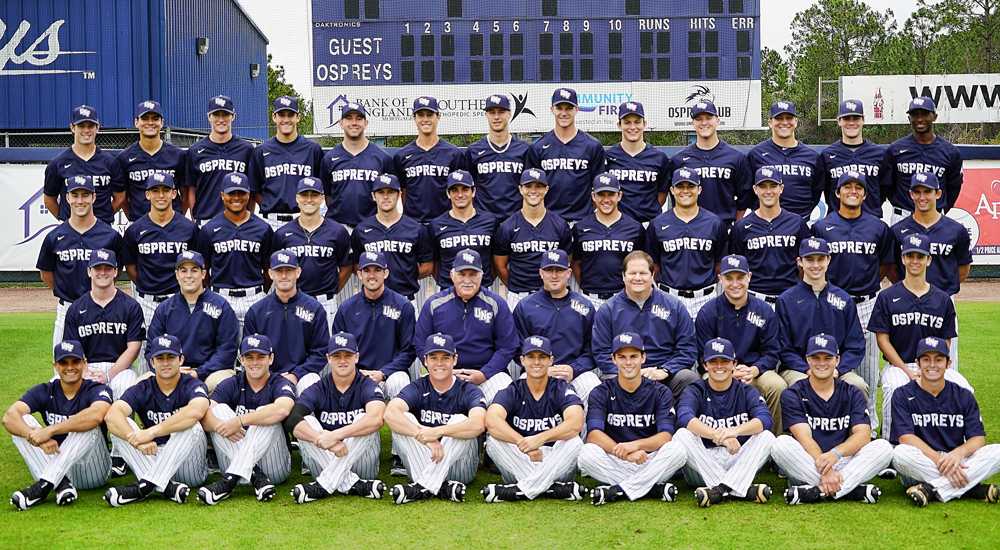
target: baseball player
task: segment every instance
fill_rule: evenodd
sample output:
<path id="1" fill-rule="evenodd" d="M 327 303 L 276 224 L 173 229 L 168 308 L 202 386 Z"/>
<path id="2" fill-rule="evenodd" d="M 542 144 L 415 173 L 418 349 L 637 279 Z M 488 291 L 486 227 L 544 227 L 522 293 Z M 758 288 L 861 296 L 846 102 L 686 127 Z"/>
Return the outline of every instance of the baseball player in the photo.
<path id="1" fill-rule="evenodd" d="M 558 88 L 552 93 L 551 110 L 554 117 L 554 128 L 534 142 L 529 151 L 529 166 L 543 170 L 550 189 L 545 201 L 546 207 L 568 223 L 580 220 L 592 210 L 588 187 L 597 175 L 605 172 L 605 151 L 599 141 L 585 132 L 578 130 L 575 119 L 579 111 L 576 91 L 568 88 Z"/>
<path id="2" fill-rule="evenodd" d="M 111 173 L 115 155 L 96 146 L 96 140 L 100 127 L 97 110 L 89 105 L 79 105 L 70 112 L 70 130 L 73 136 L 73 144 L 49 162 L 44 172 L 43 201 L 48 211 L 58 220 L 65 221 L 70 218 L 71 210 L 67 197 L 67 186 L 72 176 L 85 175 L 91 177 L 95 187 L 96 195 L 93 207 L 97 218 L 111 225 L 114 221 L 114 212 L 112 208 Z"/>
<path id="3" fill-rule="evenodd" d="M 673 170 L 669 157 L 659 149 L 647 143 L 644 138 L 646 123 L 643 103 L 629 101 L 621 104 L 618 108 L 618 126 L 621 132 L 621 141 L 607 149 L 606 154 L 607 172 L 614 175 L 621 184 L 622 194 L 619 206 L 622 212 L 642 224 L 646 224 L 658 215 L 666 200 L 670 176 Z"/>
<path id="4" fill-rule="evenodd" d="M 232 172 L 248 173 L 249 160 L 255 147 L 249 142 L 233 134 L 232 126 L 236 118 L 235 106 L 230 96 L 218 95 L 208 99 L 207 114 L 210 130 L 210 134 L 196 142 L 188 148 L 186 171 L 190 184 L 187 188 L 186 203 L 190 206 L 192 217 L 200 227 L 223 211 L 223 205 L 219 199 L 224 183 L 225 176 Z"/>
<path id="5" fill-rule="evenodd" d="M 751 385 L 735 383 L 733 373 L 736 366 L 736 358 L 732 344 L 726 338 L 715 338 L 706 344 L 703 359 L 708 376 L 705 380 L 699 379 L 685 390 L 677 406 L 677 430 L 673 437 L 686 451 L 688 459 L 685 475 L 689 482 L 700 486 L 694 491 L 698 507 L 708 507 L 720 503 L 727 499 L 737 499 L 766 504 L 772 492 L 768 484 L 753 484 L 753 479 L 762 466 L 768 461 L 775 438 L 771 432 L 772 418 L 762 396 Z"/>
<path id="6" fill-rule="evenodd" d="M 475 249 L 484 261 L 483 284 L 490 288 L 494 282 L 492 253 L 493 237 L 496 233 L 500 222 L 498 217 L 485 211 L 481 211 L 473 204 L 477 191 L 473 177 L 469 172 L 460 169 L 451 172 L 448 177 L 447 192 L 451 207 L 448 211 L 432 220 L 428 227 L 435 250 L 436 282 L 439 288 L 443 289 L 451 286 L 450 273 L 457 251 L 465 249 Z M 498 284 L 493 291 L 499 291 Z"/>
<path id="7" fill-rule="evenodd" d="M 547 370 L 554 364 L 550 341 L 542 336 L 529 336 L 522 341 L 521 360 L 526 375 L 498 393 L 486 414 L 487 437 L 485 450 L 501 472 L 504 484 L 485 484 L 481 490 L 486 503 L 534 499 L 540 496 L 573 501 L 587 497 L 587 488 L 574 481 L 578 456 L 583 445 L 579 435 L 585 422 L 582 402 L 565 380 L 550 377 Z"/>
<path id="8" fill-rule="evenodd" d="M 519 188 L 523 199 L 521 210 L 502 222 L 496 235 L 493 259 L 497 274 L 507 288 L 507 304 L 512 307 L 542 286 L 537 270 L 542 255 L 546 252 L 558 249 L 570 252 L 572 243 L 571 228 L 555 211 L 545 208 L 545 198 L 549 190 L 547 176 L 542 170 L 531 168 L 522 173 Z"/>
<path id="9" fill-rule="evenodd" d="M 42 242 L 36 264 L 42 282 L 51 289 L 58 301 L 53 333 L 53 346 L 62 341 L 66 314 L 70 304 L 88 291 L 91 286 L 86 269 L 93 250 L 102 249 L 120 251 L 122 247 L 122 237 L 114 228 L 94 216 L 93 206 L 96 195 L 92 176 L 73 176 L 66 183 L 66 194 L 70 209 L 70 217 L 47 233 Z"/>
<path id="10" fill-rule="evenodd" d="M 296 254 L 288 250 L 280 250 L 271 255 L 269 275 L 273 283 L 272 291 L 251 307 L 246 316 L 245 329 L 248 334 L 262 334 L 268 336 L 275 345 L 275 371 L 297 385 L 298 394 L 319 380 L 318 374 L 325 366 L 324 354 L 328 346 L 330 335 L 325 309 L 318 301 L 297 288 L 297 284 L 301 271 Z"/>
<path id="11" fill-rule="evenodd" d="M 574 276 L 578 282 L 581 290 L 597 308 L 616 293 L 621 291 L 624 285 L 619 273 L 624 257 L 633 250 L 646 250 L 645 231 L 640 222 L 619 210 L 624 191 L 617 177 L 610 172 L 596 176 L 593 185 L 592 197 L 596 209 L 579 220 L 572 228 L 572 264 Z"/>
<path id="12" fill-rule="evenodd" d="M 718 129 L 720 122 L 717 108 L 712 101 L 698 101 L 691 109 L 692 126 L 697 140 L 672 157 L 672 166 L 689 168 L 699 173 L 702 191 L 697 197 L 699 205 L 722 219 L 727 231 L 751 204 L 752 194 L 753 173 L 746 155 L 719 138 Z"/>
<path id="13" fill-rule="evenodd" d="M 962 159 L 959 151 L 951 142 L 935 134 L 933 126 L 937 117 L 935 101 L 929 97 L 921 96 L 911 100 L 907 111 L 912 133 L 894 142 L 886 148 L 882 162 L 886 189 L 884 195 L 893 207 L 889 222 L 890 227 L 912 214 L 914 204 L 909 194 L 913 175 L 920 173 L 933 173 L 942 184 L 942 192 L 937 201 L 936 209 L 946 213 L 953 207 L 959 196 L 963 184 Z"/>
<path id="14" fill-rule="evenodd" d="M 630 331 L 638 333 L 644 342 L 647 362 L 643 369 L 643 376 L 667 384 L 676 398 L 685 387 L 699 378 L 693 368 L 697 360 L 697 347 L 694 340 L 695 330 L 691 318 L 679 300 L 653 286 L 653 262 L 651 257 L 643 251 L 636 251 L 627 255 L 623 263 L 624 290 L 615 295 L 595 313 L 591 345 L 592 353 L 603 377 L 617 375 L 617 368 L 611 360 L 613 339 L 615 335 Z"/>
<path id="15" fill-rule="evenodd" d="M 687 457 L 683 448 L 671 439 L 676 426 L 673 402 L 669 389 L 642 376 L 641 372 L 645 359 L 642 340 L 637 333 L 628 332 L 615 336 L 612 359 L 618 369 L 617 377 L 606 380 L 591 393 L 587 419 L 587 442 L 579 453 L 578 462 L 581 473 L 603 483 L 591 490 L 592 504 L 601 505 L 625 498 L 636 500 L 648 495 L 670 503 L 676 498 L 677 488 L 668 480 L 685 465 Z"/>
<path id="16" fill-rule="evenodd" d="M 241 374 L 222 381 L 211 393 L 209 409 L 202 420 L 202 426 L 211 438 L 222 476 L 218 481 L 198 488 L 197 497 L 205 505 L 214 505 L 231 496 L 240 481 L 249 482 L 258 501 L 263 502 L 271 500 L 275 494 L 275 483 L 283 483 L 290 473 L 291 458 L 285 441 L 282 423 L 293 409 L 296 395 L 294 385 L 284 377 L 270 372 L 270 367 L 274 359 L 271 343 L 266 336 L 255 334 L 245 336 L 240 345 L 240 360 L 243 370 Z"/>
<path id="17" fill-rule="evenodd" d="M 259 206 L 261 217 L 275 230 L 294 219 L 298 209 L 296 202 L 296 187 L 302 177 L 319 176 L 324 152 L 319 144 L 298 134 L 298 126 L 300 119 L 298 99 L 290 96 L 280 96 L 273 101 L 272 119 L 276 127 L 276 135 L 254 149 L 251 155 L 247 174 L 254 194 L 254 203 Z"/>
<path id="18" fill-rule="evenodd" d="M 788 385 L 777 371 L 780 350 L 779 321 L 773 309 L 762 300 L 749 294 L 748 289 L 752 278 L 746 258 L 738 255 L 729 255 L 722 259 L 719 278 L 724 293 L 705 304 L 695 322 L 697 344 L 702 356 L 710 351 L 706 346 L 713 339 L 728 336 L 736 357 L 733 378 L 753 386 L 764 398 L 771 412 L 773 433 L 781 434 L 781 395 Z"/>
<path id="19" fill-rule="evenodd" d="M 734 253 L 745 256 L 754 275 L 750 289 L 751 293 L 767 302 L 773 308 L 777 301 L 777 296 L 798 282 L 796 259 L 800 242 L 811 234 L 803 217 L 783 207 L 781 197 L 784 191 L 783 176 L 775 168 L 765 167 L 756 170 L 753 189 L 759 204 L 757 208 L 735 224 L 730 236 L 731 247 Z"/>
<path id="20" fill-rule="evenodd" d="M 978 404 L 972 392 L 946 379 L 950 361 L 947 341 L 934 337 L 922 338 L 916 352 L 920 371 L 920 376 L 901 387 L 892 398 L 892 417 L 891 440 L 897 444 L 893 452 L 893 463 L 909 487 L 906 492 L 915 505 L 922 507 L 935 500 L 943 502 L 963 497 L 994 503 L 1000 501 L 1000 486 L 981 483 L 1000 471 L 1000 444 L 986 445 L 986 436 Z"/>
<path id="21" fill-rule="evenodd" d="M 806 221 L 818 203 L 823 190 L 823 182 L 822 175 L 818 169 L 819 155 L 815 150 L 797 140 L 796 135 L 798 120 L 795 104 L 789 101 L 777 101 L 771 105 L 768 124 L 771 130 L 771 137 L 755 146 L 748 154 L 749 167 L 755 172 L 762 168 L 768 168 L 781 174 L 779 182 L 787 186 L 783 193 L 782 202 L 784 208 Z M 752 203 L 760 202 L 760 197 L 758 193 L 758 200 Z"/>
<path id="22" fill-rule="evenodd" d="M 55 346 L 53 366 L 58 375 L 57 379 L 34 386 L 8 408 L 3 419 L 3 425 L 13 438 L 14 445 L 24 460 L 34 480 L 33 484 L 12 494 L 10 502 L 18 510 L 23 511 L 42 503 L 54 489 L 57 505 L 69 505 L 77 499 L 77 489 L 92 489 L 106 484 L 110 469 L 110 459 L 100 426 L 112 400 L 111 393 L 106 385 L 83 378 L 87 365 L 82 345 L 75 340 L 66 340 Z M 42 418 L 42 424 L 34 417 L 35 412 Z"/>
<path id="23" fill-rule="evenodd" d="M 296 190 L 296 200 L 300 215 L 277 230 L 274 235 L 274 250 L 291 250 L 298 258 L 302 269 L 298 284 L 301 290 L 319 301 L 325 310 L 328 325 L 332 324 L 338 303 L 357 292 L 352 288 L 347 288 L 352 275 L 353 259 L 350 248 L 350 236 L 346 228 L 335 220 L 324 217 L 321 210 L 324 200 L 322 181 L 313 177 L 306 177 L 299 180 Z"/>
<path id="24" fill-rule="evenodd" d="M 297 484 L 291 491 L 292 498 L 300 504 L 325 498 L 337 492 L 379 500 L 385 491 L 385 484 L 377 478 L 380 443 L 379 430 L 382 426 L 385 409 L 384 394 L 375 382 L 358 371 L 356 367 L 359 358 L 357 342 L 352 333 L 338 332 L 332 336 L 327 353 L 329 373 L 302 393 L 286 423 L 299 442 L 304 462 L 312 472 L 317 472 L 315 481 L 305 484 Z"/>
<path id="25" fill-rule="evenodd" d="M 184 362 L 179 340 L 171 335 L 163 335 L 150 342 L 150 358 L 156 376 L 142 379 L 111 405 L 104 419 L 111 436 L 113 450 L 120 452 L 138 480 L 134 483 L 109 488 L 102 497 L 111 507 L 119 507 L 145 500 L 155 492 L 179 504 L 186 502 L 190 485 L 200 485 L 207 478 L 206 452 L 207 444 L 204 431 L 200 423 L 211 404 L 204 383 L 191 376 L 181 376 L 180 367 Z M 142 428 L 132 418 L 133 413 L 139 418 Z"/>
<path id="26" fill-rule="evenodd" d="M 465 148 L 465 163 L 476 184 L 477 192 L 474 198 L 474 205 L 477 210 L 493 214 L 502 219 L 510 216 L 519 210 L 522 200 L 518 190 L 520 176 L 527 167 L 530 144 L 512 136 L 509 126 L 511 119 L 511 106 L 509 97 L 504 94 L 493 94 L 486 98 L 484 109 L 489 131 L 483 138 Z"/>
<path id="27" fill-rule="evenodd" d="M 422 347 L 425 354 L 423 360 L 429 373 L 405 387 L 386 407 L 385 422 L 391 429 L 393 442 L 405 464 L 411 483 L 394 485 L 389 492 L 396 505 L 436 497 L 458 502 L 464 501 L 466 487 L 475 477 L 479 462 L 479 448 L 478 437 L 484 432 L 486 402 L 482 392 L 478 386 L 455 375 L 457 356 L 455 342 L 449 334 L 436 333 L 428 335 Z"/>
<path id="28" fill-rule="evenodd" d="M 185 354 L 181 373 L 190 375 L 204 382 L 211 393 L 222 380 L 234 374 L 233 368 L 237 355 L 237 343 L 239 339 L 239 323 L 233 309 L 221 295 L 203 287 L 206 276 L 205 261 L 200 252 L 189 250 L 178 255 L 175 264 L 175 275 L 180 291 L 158 305 L 147 330 L 147 341 L 166 334 L 174 335 L 180 341 Z"/>
<path id="29" fill-rule="evenodd" d="M 134 222 L 149 212 L 150 205 L 146 197 L 145 182 L 150 175 L 157 173 L 172 175 L 180 192 L 173 199 L 174 209 L 183 214 L 187 209 L 182 201 L 186 193 L 183 189 L 186 185 L 186 151 L 172 144 L 164 142 L 160 134 L 164 127 L 164 116 L 159 102 L 145 99 L 136 106 L 134 123 L 139 132 L 139 140 L 121 151 L 116 157 L 112 165 L 111 178 L 111 189 L 113 193 L 112 211 L 116 212 L 120 209 L 124 210 L 130 222 Z"/>
<path id="30" fill-rule="evenodd" d="M 487 403 L 491 403 L 496 393 L 512 383 L 507 368 L 517 350 L 516 334 L 512 315 L 507 305 L 499 295 L 482 286 L 483 271 L 481 258 L 475 250 L 467 249 L 458 253 L 452 266 L 451 279 L 453 286 L 431 296 L 424 305 L 417 320 L 414 341 L 418 357 L 426 357 L 428 352 L 425 348 L 428 336 L 435 333 L 443 333 L 453 337 L 458 353 L 456 375 L 459 379 L 478 385 L 485 396 Z"/>
<path id="31" fill-rule="evenodd" d="M 248 209 L 250 197 L 250 184 L 246 175 L 234 172 L 226 176 L 221 196 L 224 207 L 223 213 L 215 217 L 203 226 L 199 234 L 197 250 L 204 255 L 212 290 L 222 295 L 234 310 L 242 330 L 245 316 L 250 307 L 264 297 L 265 273 L 272 250 L 273 232 L 271 226 Z"/>
<path id="32" fill-rule="evenodd" d="M 841 135 L 841 139 L 825 148 L 820 155 L 817 168 L 828 207 L 828 212 L 837 212 L 840 207 L 839 191 L 841 178 L 848 173 L 860 174 L 863 178 L 854 180 L 861 183 L 864 193 L 861 209 L 866 213 L 880 219 L 883 214 L 882 207 L 883 199 L 881 186 L 881 164 L 885 151 L 885 146 L 876 144 L 864 138 L 863 129 L 865 124 L 863 102 L 857 99 L 846 99 L 840 103 L 837 120 Z"/>
<path id="33" fill-rule="evenodd" d="M 688 167 L 681 167 L 674 171 L 671 181 L 670 191 L 673 198 L 673 207 L 655 218 L 647 228 L 647 247 L 655 263 L 654 276 L 660 289 L 678 298 L 692 318 L 696 318 L 700 309 L 718 295 L 715 275 L 719 261 L 724 252 L 728 228 L 724 220 L 699 204 L 703 189 L 698 172 Z"/>
<path id="34" fill-rule="evenodd" d="M 825 499 L 847 499 L 871 504 L 878 503 L 882 489 L 867 482 L 889 465 L 892 459 L 892 446 L 884 439 L 872 439 L 866 399 L 862 392 L 836 375 L 840 356 L 836 341 L 825 335 L 817 335 L 810 339 L 806 355 L 809 366 L 808 377 L 793 384 L 782 395 L 783 422 L 790 434 L 779 435 L 772 447 L 772 459 L 789 477 L 789 485 L 784 494 L 785 502 L 792 505 L 818 502 Z"/>

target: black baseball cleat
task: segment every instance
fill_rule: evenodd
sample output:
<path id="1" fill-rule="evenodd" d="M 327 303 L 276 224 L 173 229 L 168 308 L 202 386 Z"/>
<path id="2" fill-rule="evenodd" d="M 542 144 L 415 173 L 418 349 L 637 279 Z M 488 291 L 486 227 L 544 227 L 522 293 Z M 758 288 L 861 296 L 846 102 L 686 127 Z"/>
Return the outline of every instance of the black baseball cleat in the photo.
<path id="1" fill-rule="evenodd" d="M 142 490 L 137 482 L 121 486 L 109 488 L 102 497 L 111 507 L 119 507 L 139 502 L 146 499 L 150 493 Z"/>
<path id="2" fill-rule="evenodd" d="M 772 493 L 771 488 L 766 484 L 752 484 L 748 489 L 744 500 L 757 503 L 767 503 Z"/>
<path id="3" fill-rule="evenodd" d="M 466 491 L 466 485 L 458 481 L 450 480 L 446 480 L 442 485 L 437 495 L 440 499 L 448 500 L 454 502 L 464 502 Z"/>
<path id="4" fill-rule="evenodd" d="M 862 484 L 858 486 L 845 496 L 847 499 L 869 504 L 877 504 L 881 495 L 881 489 L 873 484 Z"/>
<path id="5" fill-rule="evenodd" d="M 163 497 L 179 504 L 185 504 L 190 491 L 189 486 L 183 483 L 172 481 L 170 481 L 164 489 L 162 493 Z"/>
<path id="6" fill-rule="evenodd" d="M 386 490 L 386 486 L 381 480 L 375 479 L 371 480 L 359 479 L 349 490 L 349 494 L 355 495 L 376 500 L 381 499 Z"/>
<path id="7" fill-rule="evenodd" d="M 573 501 L 582 500 L 588 496 L 589 490 L 584 486 L 573 481 L 571 482 L 554 482 L 550 488 L 544 493 L 546 497 L 551 498 Z"/>
<path id="8" fill-rule="evenodd" d="M 399 456 L 391 455 L 390 475 L 396 477 L 405 477 L 409 474 L 403 462 Z"/>
<path id="9" fill-rule="evenodd" d="M 111 474 L 112 478 L 118 478 L 126 476 L 128 473 L 128 469 L 127 464 L 123 457 L 111 456 Z"/>
<path id="10" fill-rule="evenodd" d="M 316 481 L 305 484 L 297 484 L 292 488 L 291 495 L 296 503 L 302 504 L 319 500 L 329 497 L 331 494 Z"/>
<path id="11" fill-rule="evenodd" d="M 485 502 L 490 503 L 509 501 L 527 500 L 527 498 L 519 489 L 516 484 L 491 484 L 484 485 L 481 491 Z"/>
<path id="12" fill-rule="evenodd" d="M 809 504 L 818 502 L 822 499 L 822 495 L 820 489 L 814 486 L 800 485 L 798 486 L 789 486 L 784 492 L 784 500 L 788 505 Z"/>
<path id="13" fill-rule="evenodd" d="M 396 484 L 390 490 L 390 495 L 394 503 L 398 505 L 430 498 L 432 495 L 427 489 L 416 483 L 410 483 L 406 484 Z"/>
<path id="14" fill-rule="evenodd" d="M 238 484 L 238 478 L 234 476 L 231 477 L 225 476 L 220 479 L 210 484 L 200 487 L 197 492 L 197 496 L 198 500 L 207 505 L 214 505 L 231 496 Z"/>
<path id="15" fill-rule="evenodd" d="M 963 496 L 963 498 L 983 501 L 987 503 L 997 503 L 1000 499 L 1000 486 L 993 484 L 985 484 L 981 483 L 968 490 Z"/>
<path id="16" fill-rule="evenodd" d="M 933 487 L 925 482 L 923 482 L 910 487 L 906 490 L 906 494 L 917 507 L 926 507 L 935 497 L 935 492 Z"/>
<path id="17" fill-rule="evenodd" d="M 274 498 L 276 493 L 275 486 L 269 477 L 259 468 L 255 467 L 251 476 L 250 483 L 253 488 L 256 500 L 260 502 L 267 502 Z"/>
<path id="18" fill-rule="evenodd" d="M 78 499 L 78 493 L 68 476 L 65 476 L 55 488 L 55 500 L 57 505 L 62 506 L 70 505 Z"/>
<path id="19" fill-rule="evenodd" d="M 10 502 L 18 511 L 24 511 L 43 502 L 51 491 L 52 485 L 47 481 L 39 480 L 31 485 L 23 489 L 16 491 L 11 495 Z"/>
<path id="20" fill-rule="evenodd" d="M 612 486 L 604 485 L 596 487 L 590 491 L 591 497 L 591 503 L 595 506 L 599 506 L 613 502 L 618 500 L 625 496 L 624 491 L 617 485 Z"/>
<path id="21" fill-rule="evenodd" d="M 717 486 L 712 487 L 700 487 L 694 490 L 694 496 L 699 507 L 706 508 L 722 502 L 725 496 L 724 490 Z"/>
<path id="22" fill-rule="evenodd" d="M 890 467 L 888 467 L 879 472 L 878 477 L 882 479 L 889 480 L 896 479 L 898 474 L 896 470 Z"/>
<path id="23" fill-rule="evenodd" d="M 664 483 L 660 484 L 656 484 L 652 492 L 650 493 L 659 494 L 660 501 L 667 502 L 674 502 L 678 494 L 678 491 L 675 485 L 671 483 Z"/>

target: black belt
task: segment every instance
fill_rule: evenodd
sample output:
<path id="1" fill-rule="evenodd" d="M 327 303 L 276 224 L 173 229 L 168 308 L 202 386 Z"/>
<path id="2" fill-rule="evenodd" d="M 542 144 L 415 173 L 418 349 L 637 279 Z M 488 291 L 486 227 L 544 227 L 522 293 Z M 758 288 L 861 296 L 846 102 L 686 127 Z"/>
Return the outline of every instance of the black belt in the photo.
<path id="1" fill-rule="evenodd" d="M 767 295 L 753 290 L 753 295 L 760 299 L 764 300 L 767 303 L 776 304 L 778 297 L 774 296 Z"/>
<path id="2" fill-rule="evenodd" d="M 900 208 L 894 207 L 893 208 L 892 210 L 894 214 L 899 215 L 908 215 L 912 213 L 911 211 Z"/>
<path id="3" fill-rule="evenodd" d="M 662 283 L 657 283 L 660 289 L 668 293 L 687 298 L 693 298 L 707 296 L 716 290 L 714 285 L 697 290 L 686 290 L 674 289 Z"/>
<path id="4" fill-rule="evenodd" d="M 856 303 L 862 303 L 875 298 L 877 296 L 877 292 L 866 295 L 852 296 L 852 300 Z"/>
<path id="5" fill-rule="evenodd" d="M 589 296 L 594 296 L 601 300 L 607 300 L 613 297 L 618 291 L 604 292 L 592 292 L 584 291 L 585 294 Z"/>
<path id="6" fill-rule="evenodd" d="M 259 285 L 255 287 L 242 289 L 215 289 L 215 291 L 229 297 L 244 297 L 262 292 L 264 287 Z"/>
<path id="7" fill-rule="evenodd" d="M 161 303 L 172 297 L 172 294 L 162 295 L 155 295 L 144 293 L 138 293 L 142 298 L 146 300 L 152 301 L 155 303 Z"/>
<path id="8" fill-rule="evenodd" d="M 294 220 L 294 214 L 278 213 L 268 213 L 263 215 L 265 218 L 272 217 L 278 221 L 282 221 L 286 222 Z"/>

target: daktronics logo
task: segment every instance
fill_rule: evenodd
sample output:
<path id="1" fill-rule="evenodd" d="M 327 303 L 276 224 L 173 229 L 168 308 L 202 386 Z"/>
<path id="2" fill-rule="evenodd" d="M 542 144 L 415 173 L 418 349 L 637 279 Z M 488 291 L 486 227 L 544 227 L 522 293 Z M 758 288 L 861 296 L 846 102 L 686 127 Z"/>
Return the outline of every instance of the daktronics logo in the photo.
<path id="1" fill-rule="evenodd" d="M 8 69 L 7 65 L 30 65 L 36 67 L 42 67 L 50 65 L 57 61 L 61 56 L 70 55 L 81 55 L 97 53 L 92 51 L 65 51 L 61 50 L 59 39 L 59 31 L 66 21 L 61 19 L 53 22 L 36 38 L 27 46 L 22 45 L 31 27 L 31 23 L 26 20 L 22 21 L 10 37 L 6 38 L 7 24 L 0 19 L 0 69 L 0 74 L 9 76 L 26 75 L 89 73 L 85 70 L 50 69 Z"/>

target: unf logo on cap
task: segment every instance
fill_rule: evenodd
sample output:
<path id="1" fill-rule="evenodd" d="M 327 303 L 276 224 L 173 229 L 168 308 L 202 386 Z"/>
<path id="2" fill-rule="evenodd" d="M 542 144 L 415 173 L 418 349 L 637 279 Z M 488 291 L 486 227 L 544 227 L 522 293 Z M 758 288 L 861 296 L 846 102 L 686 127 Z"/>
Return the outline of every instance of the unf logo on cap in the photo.
<path id="1" fill-rule="evenodd" d="M 463 174 L 462 174 L 458 172 L 454 172 L 456 173 L 452 173 L 452 178 L 459 181 L 462 181 L 464 177 Z"/>
<path id="2" fill-rule="evenodd" d="M 819 346 L 824 347 L 828 346 L 829 341 L 826 337 L 820 336 L 816 336 L 814 339 L 815 343 Z"/>
<path id="3" fill-rule="evenodd" d="M 74 347 L 74 345 L 68 342 L 63 342 L 60 344 L 60 348 L 65 351 L 73 351 Z"/>
<path id="4" fill-rule="evenodd" d="M 157 340 L 159 345 L 165 347 L 169 347 L 171 344 L 171 340 L 165 337 L 159 337 Z"/>
<path id="5" fill-rule="evenodd" d="M 391 178 L 387 175 L 381 175 L 379 179 L 381 183 L 385 183 L 387 184 L 392 182 Z"/>
<path id="6" fill-rule="evenodd" d="M 691 172 L 685 169 L 680 169 L 679 173 L 681 177 L 687 178 L 691 177 Z"/>
<path id="7" fill-rule="evenodd" d="M 707 103 L 703 102 L 698 102 L 695 106 L 699 109 L 705 109 L 708 107 Z"/>
<path id="8" fill-rule="evenodd" d="M 777 106 L 782 109 L 788 109 L 789 107 L 789 103 L 785 102 L 777 102 Z"/>
<path id="9" fill-rule="evenodd" d="M 772 177 L 774 173 L 771 169 L 767 168 L 762 168 L 761 170 L 761 174 L 766 177 Z"/>
<path id="10" fill-rule="evenodd" d="M 926 182 L 927 180 L 927 175 L 923 173 L 920 173 L 915 175 L 915 179 L 918 181 L 922 182 Z"/>
<path id="11" fill-rule="evenodd" d="M 540 172 L 534 169 L 531 169 L 529 172 L 530 177 L 535 178 L 541 177 L 540 176 Z"/>
<path id="12" fill-rule="evenodd" d="M 501 98 L 498 96 L 494 95 L 489 98 L 489 100 L 490 102 L 495 103 L 499 103 L 501 102 Z"/>
<path id="13" fill-rule="evenodd" d="M 251 336 L 247 338 L 247 342 L 250 346 L 255 347 L 259 347 L 261 342 L 260 339 L 253 336 Z"/>
<path id="14" fill-rule="evenodd" d="M 712 342 L 711 345 L 712 349 L 716 352 L 721 353 L 725 351 L 725 347 L 723 343 L 719 342 L 715 341 L 717 342 Z"/>
<path id="15" fill-rule="evenodd" d="M 418 103 L 422 105 L 429 105 L 429 99 L 422 97 L 418 99 Z"/>
<path id="16" fill-rule="evenodd" d="M 280 98 L 279 101 L 280 104 L 287 106 L 291 105 L 291 101 L 289 99 L 285 98 Z"/>
<path id="17" fill-rule="evenodd" d="M 463 253 L 462 256 L 463 261 L 468 262 L 470 263 L 475 261 L 475 259 L 473 255 L 469 253 Z"/>
<path id="18" fill-rule="evenodd" d="M 143 103 L 143 107 L 147 109 L 151 109 L 155 108 L 155 104 L 154 103 L 150 101 L 147 101 Z"/>
<path id="19" fill-rule="evenodd" d="M 738 259 L 734 257 L 731 257 L 727 259 L 727 263 L 731 266 L 735 267 L 739 267 L 740 263 Z"/>
<path id="20" fill-rule="evenodd" d="M 543 345 L 543 341 L 540 338 L 536 337 L 532 337 L 530 338 L 529 339 L 529 343 L 533 346 L 539 347 Z"/>
<path id="21" fill-rule="evenodd" d="M 631 344 L 633 339 L 631 335 L 627 334 L 623 334 L 619 336 L 619 340 L 624 343 L 629 344 Z"/>
<path id="22" fill-rule="evenodd" d="M 82 184 L 86 181 L 84 177 L 82 176 L 75 176 L 74 178 L 74 182 L 78 184 Z"/>
<path id="23" fill-rule="evenodd" d="M 346 338 L 342 336 L 337 336 L 336 335 L 335 340 L 336 345 L 341 346 L 345 346 L 349 343 L 348 342 Z"/>
<path id="24" fill-rule="evenodd" d="M 190 251 L 184 251 L 181 255 L 182 258 L 187 259 L 191 259 L 194 257 L 192 252 Z"/>
<path id="25" fill-rule="evenodd" d="M 240 183 L 242 182 L 242 178 L 240 175 L 236 174 L 232 174 L 231 176 L 230 174 L 230 181 L 233 183 Z"/>
<path id="26" fill-rule="evenodd" d="M 559 95 L 563 98 L 570 98 L 571 96 L 570 92 L 566 89 L 562 89 L 559 91 Z"/>
<path id="27" fill-rule="evenodd" d="M 634 103 L 630 102 L 626 104 L 626 108 L 629 110 L 635 110 L 637 109 L 637 105 Z"/>
<path id="28" fill-rule="evenodd" d="M 861 177 L 860 173 L 856 171 L 848 171 L 847 173 L 848 177 L 856 179 Z"/>
<path id="29" fill-rule="evenodd" d="M 355 110 L 360 108 L 359 104 L 358 104 L 354 102 L 350 102 L 346 106 L 348 110 Z"/>
<path id="30" fill-rule="evenodd" d="M 558 261 L 559 259 L 559 255 L 555 252 L 550 250 L 547 254 L 549 259 L 553 261 Z"/>
<path id="31" fill-rule="evenodd" d="M 917 236 L 911 236 L 909 239 L 910 244 L 913 245 L 918 246 L 922 244 L 922 240 Z"/>
<path id="32" fill-rule="evenodd" d="M 153 174 L 153 179 L 156 181 L 161 182 L 165 181 L 165 177 L 164 175 L 160 173 L 155 173 L 157 174 Z"/>
<path id="33" fill-rule="evenodd" d="M 603 184 L 609 184 L 611 179 L 606 176 L 600 176 L 599 181 Z"/>
<path id="34" fill-rule="evenodd" d="M 277 256 L 279 261 L 284 262 L 288 262 L 290 261 L 290 257 L 286 254 L 279 253 Z"/>
<path id="35" fill-rule="evenodd" d="M 438 346 L 444 346 L 446 343 L 446 339 L 441 336 L 433 336 L 432 339 L 433 343 Z"/>
<path id="36" fill-rule="evenodd" d="M 916 98 L 914 99 L 913 100 L 913 104 L 918 105 L 923 105 L 924 101 L 922 98 Z"/>
<path id="37" fill-rule="evenodd" d="M 85 108 L 81 108 L 77 110 L 81 115 L 86 116 L 91 116 L 91 110 Z"/>
<path id="38" fill-rule="evenodd" d="M 377 254 L 376 254 L 372 252 L 365 252 L 365 256 L 366 260 L 369 260 L 374 261 L 378 259 Z"/>
<path id="39" fill-rule="evenodd" d="M 301 181 L 302 184 L 307 186 L 314 187 L 316 186 L 316 180 L 312 178 L 303 178 L 302 183 Z"/>
<path id="40" fill-rule="evenodd" d="M 845 103 L 846 108 L 853 111 L 853 110 L 857 110 L 857 104 L 854 102 L 849 101 Z"/>
<path id="41" fill-rule="evenodd" d="M 214 97 L 214 103 L 218 106 L 224 106 L 226 105 L 226 101 L 220 97 L 216 97 L 215 99 Z"/>
<path id="42" fill-rule="evenodd" d="M 821 246 L 818 240 L 814 239 L 807 239 L 806 243 L 810 248 L 817 249 Z"/>
<path id="43" fill-rule="evenodd" d="M 103 259 L 109 259 L 109 255 L 107 252 L 103 251 L 97 251 L 97 254 L 98 258 Z"/>
<path id="44" fill-rule="evenodd" d="M 937 346 L 938 344 L 938 339 L 934 337 L 926 337 L 924 341 L 926 345 L 931 346 Z"/>

